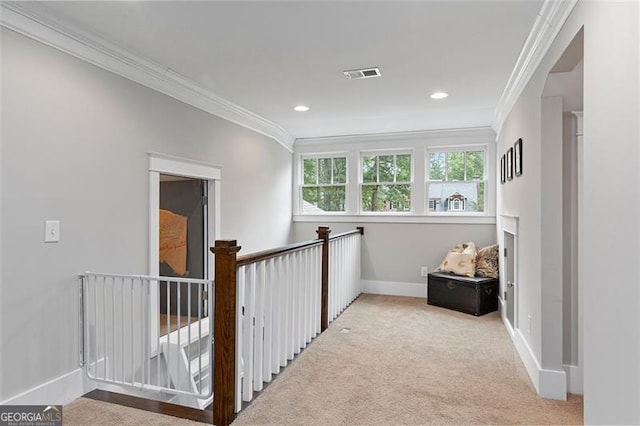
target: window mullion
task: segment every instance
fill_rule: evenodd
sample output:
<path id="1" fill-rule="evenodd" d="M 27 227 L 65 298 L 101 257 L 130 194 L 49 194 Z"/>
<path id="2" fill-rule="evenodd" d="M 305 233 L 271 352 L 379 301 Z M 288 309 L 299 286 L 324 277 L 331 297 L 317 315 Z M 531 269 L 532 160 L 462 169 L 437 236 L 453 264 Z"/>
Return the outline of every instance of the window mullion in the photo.
<path id="1" fill-rule="evenodd" d="M 332 158 L 331 161 L 331 172 L 330 183 L 333 184 L 334 182 L 334 174 L 335 162 L 335 158 Z"/>
<path id="2" fill-rule="evenodd" d="M 448 152 L 444 152 L 445 162 L 445 166 L 444 181 L 447 182 L 448 180 L 448 168 L 449 170 L 448 163 Z"/>
<path id="3" fill-rule="evenodd" d="M 464 162 L 463 160 L 464 170 L 464 176 L 463 174 L 464 180 L 465 182 L 469 180 L 467 176 L 467 153 L 465 152 L 463 152 L 463 156 Z"/>

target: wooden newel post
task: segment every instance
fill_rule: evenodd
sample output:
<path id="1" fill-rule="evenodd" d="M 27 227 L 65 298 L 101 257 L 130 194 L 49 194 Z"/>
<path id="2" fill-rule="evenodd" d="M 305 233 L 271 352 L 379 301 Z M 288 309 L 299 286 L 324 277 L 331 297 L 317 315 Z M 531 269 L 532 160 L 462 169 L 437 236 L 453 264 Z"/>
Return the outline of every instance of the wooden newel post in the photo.
<path id="1" fill-rule="evenodd" d="M 237 253 L 241 248 L 235 240 L 215 240 L 215 246 L 210 249 L 215 255 L 215 284 L 214 345 L 214 383 L 213 424 L 221 426 L 229 425 L 235 419 L 235 409 L 234 402 L 235 398 L 236 346 L 236 290 Z"/>
<path id="2" fill-rule="evenodd" d="M 328 326 L 328 291 L 329 269 L 329 235 L 331 232 L 330 228 L 325 226 L 320 226 L 317 231 L 318 239 L 323 240 L 322 255 L 322 268 L 321 283 L 322 287 L 321 300 L 321 332 L 325 331 Z"/>

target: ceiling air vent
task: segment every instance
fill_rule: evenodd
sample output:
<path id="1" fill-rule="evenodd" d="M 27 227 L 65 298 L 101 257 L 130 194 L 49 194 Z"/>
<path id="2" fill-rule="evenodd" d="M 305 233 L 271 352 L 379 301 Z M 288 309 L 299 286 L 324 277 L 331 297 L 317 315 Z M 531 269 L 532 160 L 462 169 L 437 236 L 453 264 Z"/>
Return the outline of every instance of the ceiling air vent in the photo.
<path id="1" fill-rule="evenodd" d="M 381 75 L 379 68 L 375 67 L 376 68 L 371 68 L 356 70 L 351 70 L 343 72 L 347 79 L 358 79 L 367 78 L 380 77 Z"/>

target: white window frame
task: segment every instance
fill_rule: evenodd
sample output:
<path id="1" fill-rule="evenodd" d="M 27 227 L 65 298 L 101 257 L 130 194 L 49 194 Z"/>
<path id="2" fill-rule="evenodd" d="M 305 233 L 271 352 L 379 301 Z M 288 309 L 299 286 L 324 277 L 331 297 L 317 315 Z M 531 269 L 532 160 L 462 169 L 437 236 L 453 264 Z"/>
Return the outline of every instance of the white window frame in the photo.
<path id="1" fill-rule="evenodd" d="M 496 136 L 492 129 L 487 127 L 477 128 L 425 131 L 297 139 L 294 145 L 293 166 L 293 222 L 310 223 L 351 223 L 355 224 L 372 223 L 496 224 L 496 207 L 495 202 L 498 186 L 496 179 Z M 448 213 L 444 215 L 428 211 L 428 202 L 426 190 L 427 169 L 426 164 L 428 149 L 444 151 L 453 148 L 470 149 L 485 147 L 485 191 L 485 213 L 463 212 Z M 361 152 L 385 152 L 412 151 L 412 212 L 361 212 L 360 173 Z M 347 160 L 346 212 L 329 212 L 318 214 L 311 212 L 302 213 L 300 207 L 301 157 L 328 156 L 346 156 Z"/>
<path id="2" fill-rule="evenodd" d="M 414 149 L 409 149 L 365 150 L 359 152 L 358 161 L 358 211 L 361 216 L 386 216 L 390 215 L 409 216 L 413 215 L 415 210 L 415 158 Z M 408 184 L 410 187 L 410 207 L 409 211 L 383 211 L 379 212 L 373 211 L 364 211 L 362 203 L 362 192 L 363 186 L 372 184 L 363 182 L 363 178 L 362 161 L 364 156 L 385 156 L 388 155 L 411 155 L 411 170 L 410 181 L 406 182 L 377 182 L 377 184 L 384 185 L 389 185 L 400 184 L 404 185 Z"/>
<path id="3" fill-rule="evenodd" d="M 318 184 L 317 186 L 345 186 L 345 211 L 334 211 L 318 212 L 312 213 L 318 215 L 331 215 L 346 215 L 348 208 L 350 195 L 349 192 L 349 175 L 350 171 L 349 156 L 347 152 L 332 152 L 330 153 L 320 153 L 302 154 L 297 156 L 296 186 L 295 190 L 294 201 L 297 207 L 297 211 L 302 215 L 307 215 L 310 213 L 305 213 L 303 209 L 303 199 L 302 192 L 304 185 L 304 159 L 346 158 L 346 180 L 344 184 Z"/>
<path id="4" fill-rule="evenodd" d="M 494 188 L 489 186 L 490 178 L 495 175 L 491 166 L 490 157 L 491 153 L 487 144 L 469 144 L 471 145 L 448 146 L 439 146 L 427 147 L 425 151 L 425 183 L 423 188 L 426 200 L 425 213 L 429 216 L 491 216 L 495 214 L 489 203 L 493 203 L 494 197 L 493 198 Z M 484 175 L 481 180 L 465 180 L 459 182 L 479 182 L 484 183 L 484 191 L 485 199 L 483 212 L 472 212 L 464 211 L 464 207 L 460 210 L 451 209 L 445 212 L 429 211 L 429 199 L 428 194 L 429 188 L 429 184 L 433 182 L 442 182 L 443 184 L 451 181 L 444 180 L 438 181 L 432 181 L 429 179 L 430 173 L 430 154 L 442 152 L 446 153 L 451 152 L 472 152 L 475 151 L 484 151 L 484 165 L 483 167 Z"/>

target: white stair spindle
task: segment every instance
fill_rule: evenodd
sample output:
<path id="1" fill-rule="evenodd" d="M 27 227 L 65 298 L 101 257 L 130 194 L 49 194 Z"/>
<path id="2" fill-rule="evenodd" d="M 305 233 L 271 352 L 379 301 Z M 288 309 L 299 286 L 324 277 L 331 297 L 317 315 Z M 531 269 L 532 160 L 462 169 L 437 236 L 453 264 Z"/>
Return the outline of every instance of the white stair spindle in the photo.
<path id="1" fill-rule="evenodd" d="M 254 334 L 253 335 L 254 340 L 253 389 L 256 391 L 261 391 L 263 387 L 263 376 L 262 372 L 263 366 L 263 349 L 264 303 L 264 261 L 256 263 L 256 270 L 254 282 L 255 292 Z"/>

